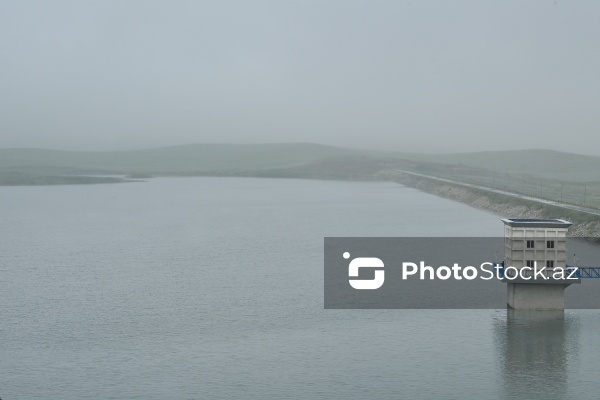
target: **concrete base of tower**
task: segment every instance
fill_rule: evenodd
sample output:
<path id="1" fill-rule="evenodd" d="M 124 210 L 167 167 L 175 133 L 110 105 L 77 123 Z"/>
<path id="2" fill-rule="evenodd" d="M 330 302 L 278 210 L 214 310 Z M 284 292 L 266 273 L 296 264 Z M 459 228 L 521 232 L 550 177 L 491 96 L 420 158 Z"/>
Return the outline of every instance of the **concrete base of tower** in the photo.
<path id="1" fill-rule="evenodd" d="M 565 310 L 565 297 L 564 290 L 570 285 L 556 284 L 543 284 L 521 283 L 507 283 L 507 304 L 509 308 L 520 310 Z"/>

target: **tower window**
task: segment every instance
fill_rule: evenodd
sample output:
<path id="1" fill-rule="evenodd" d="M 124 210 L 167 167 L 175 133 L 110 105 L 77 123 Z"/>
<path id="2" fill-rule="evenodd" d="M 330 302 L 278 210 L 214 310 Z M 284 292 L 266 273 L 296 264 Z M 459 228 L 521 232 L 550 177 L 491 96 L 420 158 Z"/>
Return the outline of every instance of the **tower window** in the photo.
<path id="1" fill-rule="evenodd" d="M 554 260 L 547 260 L 546 263 L 546 267 L 549 269 L 553 269 L 554 267 Z"/>
<path id="2" fill-rule="evenodd" d="M 526 246 L 529 250 L 529 248 L 534 248 L 535 241 L 533 240 L 527 240 L 526 242 Z"/>
<path id="3" fill-rule="evenodd" d="M 555 243 L 552 239 L 552 241 L 547 241 L 547 248 L 549 249 L 553 249 L 555 247 Z"/>
<path id="4" fill-rule="evenodd" d="M 535 263 L 534 260 L 527 260 L 526 262 L 526 266 L 530 268 L 534 268 Z"/>

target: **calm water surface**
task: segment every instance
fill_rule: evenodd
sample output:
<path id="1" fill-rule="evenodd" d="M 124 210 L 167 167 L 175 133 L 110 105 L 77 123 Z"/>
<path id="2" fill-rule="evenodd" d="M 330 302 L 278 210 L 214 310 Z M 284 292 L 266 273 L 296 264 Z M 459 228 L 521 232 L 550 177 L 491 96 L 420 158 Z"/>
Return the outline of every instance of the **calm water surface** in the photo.
<path id="1" fill-rule="evenodd" d="M 597 341 L 600 319 L 599 311 L 516 314 L 501 310 L 323 310 L 323 236 L 498 236 L 504 231 L 498 216 L 390 183 L 372 183 L 226 178 L 163 178 L 141 183 L 105 185 L 0 188 L 0 398 L 5 399 L 373 399 L 456 398 L 498 399 L 521 398 L 558 399 L 596 399 L 600 354 Z"/>

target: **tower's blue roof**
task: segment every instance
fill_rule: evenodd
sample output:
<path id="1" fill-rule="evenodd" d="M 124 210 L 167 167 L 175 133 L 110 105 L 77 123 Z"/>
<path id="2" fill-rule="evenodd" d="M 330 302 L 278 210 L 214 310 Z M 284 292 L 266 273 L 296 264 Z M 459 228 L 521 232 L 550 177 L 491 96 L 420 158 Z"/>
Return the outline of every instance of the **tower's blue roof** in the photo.
<path id="1" fill-rule="evenodd" d="M 515 227 L 528 227 L 551 228 L 566 228 L 571 227 L 572 223 L 568 221 L 560 219 L 542 219 L 520 218 L 509 218 L 501 220 L 505 223 L 504 224 Z"/>

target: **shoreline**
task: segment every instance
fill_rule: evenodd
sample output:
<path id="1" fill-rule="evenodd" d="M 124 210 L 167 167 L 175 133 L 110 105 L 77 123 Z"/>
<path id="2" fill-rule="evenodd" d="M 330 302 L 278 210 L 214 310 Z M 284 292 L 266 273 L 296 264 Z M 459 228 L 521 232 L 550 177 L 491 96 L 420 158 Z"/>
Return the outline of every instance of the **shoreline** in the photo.
<path id="1" fill-rule="evenodd" d="M 470 206 L 488 211 L 505 218 L 524 218 L 565 219 L 574 223 L 569 230 L 569 236 L 595 238 L 600 238 L 600 218 L 587 213 L 544 204 L 499 194 L 491 193 L 476 189 L 469 188 L 455 184 L 403 174 L 399 175 L 386 173 L 382 173 L 382 178 L 434 195 L 463 203 Z"/>
<path id="2" fill-rule="evenodd" d="M 327 180 L 352 181 L 390 181 L 440 197 L 460 202 L 469 206 L 485 210 L 505 218 L 557 218 L 570 220 L 573 224 L 569 231 L 570 235 L 576 237 L 600 238 L 600 217 L 580 211 L 560 207 L 549 204 L 544 204 L 524 199 L 498 193 L 494 193 L 479 189 L 424 177 L 389 171 L 377 171 L 370 164 L 370 168 L 359 168 L 341 173 L 323 173 L 323 171 L 290 169 L 257 171 L 237 171 L 229 173 L 206 172 L 194 173 L 162 174 L 123 174 L 119 176 L 93 175 L 77 175 L 47 176 L 33 181 L 7 182 L 0 181 L 0 186 L 34 186 L 79 185 L 138 182 L 157 177 L 224 177 L 292 179 Z M 50 177 L 55 179 L 46 179 Z"/>

